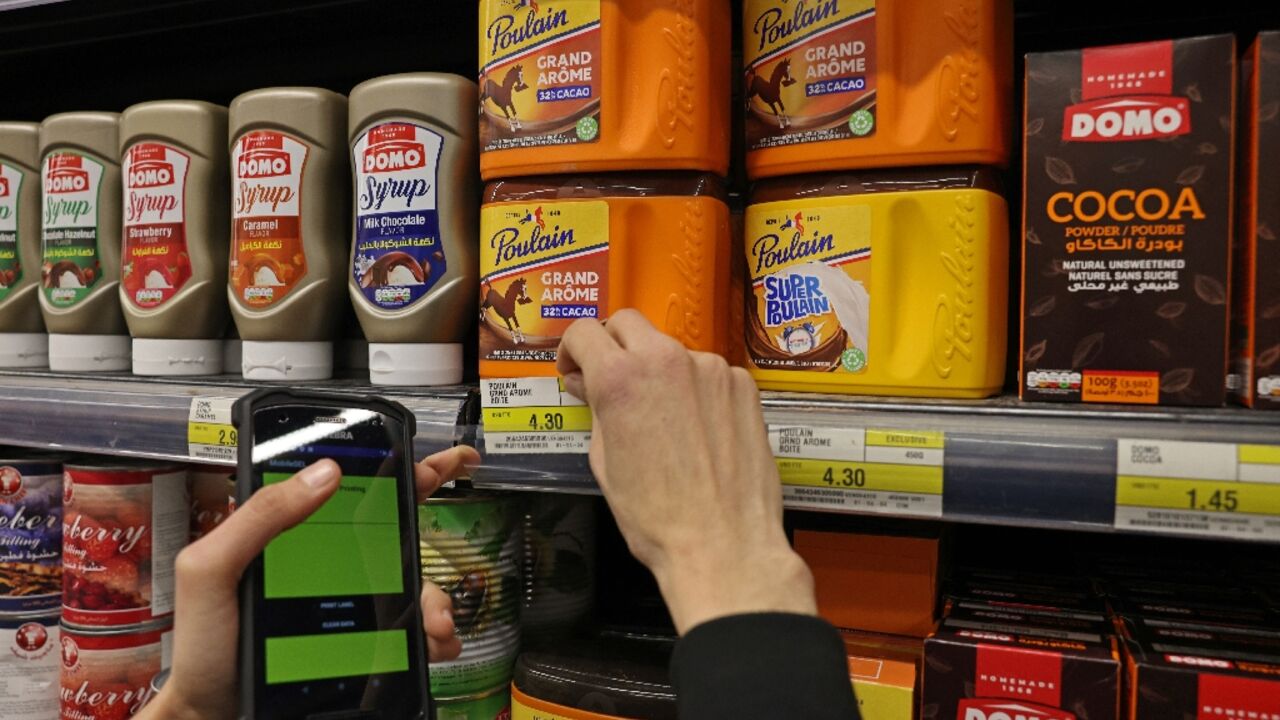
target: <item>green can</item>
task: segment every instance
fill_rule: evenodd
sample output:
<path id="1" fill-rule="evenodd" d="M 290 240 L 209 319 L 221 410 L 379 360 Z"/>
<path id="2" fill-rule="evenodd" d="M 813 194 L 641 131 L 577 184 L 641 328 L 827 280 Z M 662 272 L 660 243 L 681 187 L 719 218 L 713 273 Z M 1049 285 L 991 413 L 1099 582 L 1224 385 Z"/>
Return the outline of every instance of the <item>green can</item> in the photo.
<path id="1" fill-rule="evenodd" d="M 518 501 L 500 495 L 449 493 L 433 498 L 419 508 L 420 546 L 424 580 L 433 582 L 452 597 L 454 622 L 463 647 L 460 657 L 453 661 L 430 664 L 430 688 L 435 698 L 469 698 L 509 686 L 520 643 L 520 517 Z"/>
<path id="2" fill-rule="evenodd" d="M 511 720 L 511 696 L 509 684 L 489 692 L 458 698 L 434 698 L 435 720 Z"/>

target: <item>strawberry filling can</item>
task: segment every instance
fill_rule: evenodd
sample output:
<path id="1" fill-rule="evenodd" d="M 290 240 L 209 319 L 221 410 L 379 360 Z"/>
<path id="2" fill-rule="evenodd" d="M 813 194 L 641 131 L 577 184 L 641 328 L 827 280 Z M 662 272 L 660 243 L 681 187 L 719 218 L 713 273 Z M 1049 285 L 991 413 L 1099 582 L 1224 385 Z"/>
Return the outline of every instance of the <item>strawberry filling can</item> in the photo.
<path id="1" fill-rule="evenodd" d="M 128 630 L 104 629 L 75 629 L 63 624 L 61 631 L 60 648 L 61 665 L 59 694 L 60 720 L 124 720 L 135 715 L 150 698 L 152 678 L 169 667 L 172 653 L 172 625 L 166 621 Z"/>
<path id="2" fill-rule="evenodd" d="M 0 459 L 0 613 L 32 613 L 58 609 L 61 603 L 62 589 L 62 521 L 63 474 L 61 461 L 53 459 Z"/>
<path id="3" fill-rule="evenodd" d="M 7 720 L 53 720 L 58 717 L 59 639 L 59 615 L 55 612 L 35 615 L 12 615 L 0 616 L 0 644 L 3 654 L 0 664 L 0 715 Z"/>
<path id="4" fill-rule="evenodd" d="M 191 495 L 190 528 L 190 541 L 195 542 L 216 528 L 229 515 L 231 498 L 235 496 L 235 469 L 201 465 L 190 467 L 190 491 Z"/>
<path id="5" fill-rule="evenodd" d="M 72 627 L 118 627 L 142 624 L 170 616 L 173 612 L 175 555 L 188 543 L 190 531 L 189 496 L 185 469 L 176 466 L 135 464 L 89 465 L 68 464 L 64 475 L 63 562 L 64 571 L 63 622 Z"/>

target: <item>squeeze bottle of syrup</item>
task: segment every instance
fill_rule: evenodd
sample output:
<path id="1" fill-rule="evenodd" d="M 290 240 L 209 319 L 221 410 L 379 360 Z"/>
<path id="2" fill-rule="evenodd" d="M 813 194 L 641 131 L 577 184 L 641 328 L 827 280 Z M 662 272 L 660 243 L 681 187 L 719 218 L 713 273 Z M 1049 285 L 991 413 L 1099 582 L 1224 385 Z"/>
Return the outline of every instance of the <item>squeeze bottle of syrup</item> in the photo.
<path id="1" fill-rule="evenodd" d="M 140 375 L 214 375 L 223 372 L 223 339 L 229 316 L 225 293 L 229 227 L 226 108 L 204 102 L 176 100 L 149 102 L 131 106 L 122 114 L 120 124 L 122 171 L 124 182 L 124 231 L 120 290 L 122 304 L 133 340 L 133 373 Z"/>
<path id="2" fill-rule="evenodd" d="M 581 177 L 534 177 L 491 182 L 485 190 L 480 233 L 480 374 L 482 378 L 556 376 L 556 353 L 562 333 L 577 318 L 605 318 L 616 309 L 633 308 L 690 349 L 726 354 L 728 343 L 730 220 L 723 182 L 712 175 L 696 173 L 637 173 Z"/>
<path id="3" fill-rule="evenodd" d="M 370 380 L 376 384 L 417 385 L 457 384 L 463 380 L 463 342 L 474 323 L 476 308 L 478 248 L 478 193 L 475 104 L 476 85 L 454 74 L 414 73 L 380 77 L 360 84 L 350 94 L 349 128 L 354 176 L 354 229 L 348 285 L 352 303 L 368 341 Z"/>
<path id="4" fill-rule="evenodd" d="M 729 70 L 731 19 L 729 0 L 687 0 L 659 3 L 652 0 L 540 0 L 536 2 L 481 0 L 479 30 L 480 68 L 480 166 L 483 179 L 539 174 L 648 170 L 698 170 L 727 175 L 729 159 Z"/>
<path id="5" fill-rule="evenodd" d="M 960 167 L 811 175 L 760 182 L 753 188 L 745 219 L 747 278 L 747 366 L 761 389 L 976 399 L 997 393 L 1003 385 L 1007 339 L 1008 277 L 1008 212 L 991 170 Z"/>
<path id="6" fill-rule="evenodd" d="M 333 366 L 333 342 L 342 310 L 349 218 L 347 184 L 349 180 L 346 155 L 347 98 L 320 88 L 289 87 L 261 89 L 240 95 L 230 105 L 232 224 L 228 291 L 233 317 L 242 340 L 243 377 L 258 380 L 313 380 L 330 378 Z"/>
<path id="7" fill-rule="evenodd" d="M 0 368 L 46 367 L 48 362 L 48 341 L 41 316 L 38 295 L 40 284 L 40 222 L 39 125 L 32 123 L 0 122 Z"/>
<path id="8" fill-rule="evenodd" d="M 744 104 L 748 175 L 753 179 L 819 171 L 923 165 L 969 164 L 1006 165 L 1010 155 L 1013 81 L 1012 0 L 827 0 L 803 2 L 792 0 L 745 0 L 743 12 Z"/>
<path id="9" fill-rule="evenodd" d="M 40 128 L 44 201 L 42 224 L 42 279 L 41 306 L 49 336 L 49 368 L 62 371 L 114 371 L 130 369 L 131 346 L 118 294 L 121 242 L 121 184 L 119 160 L 119 114 L 103 112 L 74 112 L 47 117 Z"/>

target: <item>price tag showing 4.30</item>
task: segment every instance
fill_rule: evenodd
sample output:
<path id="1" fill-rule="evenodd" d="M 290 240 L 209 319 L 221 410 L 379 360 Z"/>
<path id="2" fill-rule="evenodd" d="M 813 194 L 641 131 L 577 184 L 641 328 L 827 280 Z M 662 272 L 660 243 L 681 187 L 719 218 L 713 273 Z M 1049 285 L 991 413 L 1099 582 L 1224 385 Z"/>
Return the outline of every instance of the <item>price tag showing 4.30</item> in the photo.
<path id="1" fill-rule="evenodd" d="M 490 454 L 510 454 L 587 453 L 592 421 L 590 410 L 583 402 L 564 392 L 557 378 L 519 378 L 498 380 L 483 380 L 481 385 L 485 447 Z"/>
<path id="2" fill-rule="evenodd" d="M 229 397 L 197 397 L 192 400 L 189 412 L 188 429 L 188 454 L 193 458 L 226 463 L 235 463 L 237 456 L 238 433 L 232 423 L 232 407 L 237 398 Z"/>
<path id="3" fill-rule="evenodd" d="M 1280 446 L 1121 439 L 1118 443 L 1115 526 L 1120 529 L 1154 532 L 1183 533 L 1231 538 L 1280 540 Z"/>
<path id="4" fill-rule="evenodd" d="M 932 432 L 790 426 L 771 426 L 769 437 L 784 487 L 784 498 L 791 507 L 836 508 L 862 512 L 936 518 L 942 516 L 943 468 L 946 441 L 942 433 Z"/>

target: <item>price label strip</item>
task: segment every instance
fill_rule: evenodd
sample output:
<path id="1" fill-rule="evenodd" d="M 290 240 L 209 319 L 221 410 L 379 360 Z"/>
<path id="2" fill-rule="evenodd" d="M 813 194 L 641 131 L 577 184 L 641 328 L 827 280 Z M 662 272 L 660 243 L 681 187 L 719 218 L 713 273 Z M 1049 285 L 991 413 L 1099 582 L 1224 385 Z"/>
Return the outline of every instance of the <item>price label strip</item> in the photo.
<path id="1" fill-rule="evenodd" d="M 783 484 L 784 499 L 789 506 L 822 509 L 840 509 L 868 513 L 933 518 L 942 517 L 943 473 L 946 440 L 942 432 L 933 432 L 788 426 L 769 427 L 769 438 Z"/>
<path id="2" fill-rule="evenodd" d="M 1124 530 L 1189 534 L 1242 539 L 1280 540 L 1280 445 L 1246 445 L 1215 443 L 1121 439 L 1118 443 L 1115 527 Z"/>
<path id="3" fill-rule="evenodd" d="M 583 402 L 563 391 L 557 378 L 520 378 L 481 381 L 485 450 L 491 454 L 586 454 L 590 442 L 592 421 L 590 410 Z"/>
<path id="4" fill-rule="evenodd" d="M 232 407 L 237 398 L 231 397 L 197 397 L 192 400 L 189 412 L 188 425 L 188 455 L 195 459 L 234 464 L 237 458 L 237 433 L 232 423 Z"/>

